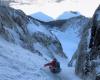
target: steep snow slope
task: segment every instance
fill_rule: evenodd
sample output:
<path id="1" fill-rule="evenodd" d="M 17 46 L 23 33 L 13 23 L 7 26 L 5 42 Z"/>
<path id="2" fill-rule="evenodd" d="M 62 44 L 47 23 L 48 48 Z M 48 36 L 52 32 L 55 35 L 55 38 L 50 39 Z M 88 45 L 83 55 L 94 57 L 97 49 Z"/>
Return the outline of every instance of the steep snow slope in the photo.
<path id="1" fill-rule="evenodd" d="M 31 53 L 31 52 L 24 49 L 19 46 L 15 45 L 11 43 L 9 43 L 4 40 L 0 38 L 0 80 L 40 80 L 45 78 L 45 74 L 47 77 L 47 73 L 46 75 L 43 71 L 39 71 L 39 69 L 42 65 L 43 64 L 46 62 L 43 58 L 39 56 L 34 54 L 35 53 Z"/>
<path id="2" fill-rule="evenodd" d="M 79 37 L 76 36 L 79 34 L 76 34 L 74 29 L 72 28 L 67 29 L 65 32 L 63 32 L 58 30 L 54 30 L 52 31 L 57 37 L 61 43 L 63 48 L 64 53 L 68 56 L 68 57 L 70 60 L 72 56 L 75 52 L 77 48 L 78 44 L 80 40 Z"/>
<path id="3" fill-rule="evenodd" d="M 9 80 L 57 80 L 58 77 L 57 77 L 52 74 L 47 70 L 47 71 L 44 69 L 42 69 L 44 64 L 48 62 L 42 57 L 24 49 L 19 46 L 15 45 L 11 43 L 6 42 L 5 40 L 0 38 L 0 53 L 1 51 L 0 56 L 0 80 L 6 80 L 4 79 Z"/>
<path id="4" fill-rule="evenodd" d="M 40 56 L 30 52 L 31 51 L 26 50 L 19 46 L 8 42 L 1 38 L 0 39 L 0 80 L 81 80 L 77 78 L 74 73 L 74 68 L 67 68 L 66 64 L 66 60 L 65 59 L 60 57 L 56 55 L 57 59 L 60 61 L 61 61 L 62 72 L 59 74 L 53 74 L 47 69 L 49 68 L 43 68 L 43 66 L 46 62 L 47 64 L 47 62 L 44 58 Z M 72 74 L 73 76 L 73 77 L 71 76 Z"/>
<path id="5" fill-rule="evenodd" d="M 74 54 L 77 49 L 78 45 L 80 41 L 81 35 L 84 28 L 88 23 L 89 21 L 89 19 L 84 17 L 85 16 L 80 16 L 76 17 L 69 19 L 64 22 L 62 26 L 58 27 L 59 26 L 54 26 L 52 30 L 51 28 L 52 33 L 55 35 L 56 35 L 56 36 L 60 42 L 63 48 L 64 53 L 68 56 L 69 59 L 71 59 L 71 58 Z"/>

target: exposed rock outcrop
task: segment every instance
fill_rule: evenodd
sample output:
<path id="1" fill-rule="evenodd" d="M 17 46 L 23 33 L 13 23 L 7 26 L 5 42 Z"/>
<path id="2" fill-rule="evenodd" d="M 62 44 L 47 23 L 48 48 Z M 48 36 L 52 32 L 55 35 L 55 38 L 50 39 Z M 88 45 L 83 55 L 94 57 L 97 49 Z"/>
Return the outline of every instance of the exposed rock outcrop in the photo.
<path id="1" fill-rule="evenodd" d="M 78 54 L 76 64 L 76 74 L 80 76 L 82 78 L 84 79 L 82 80 L 99 80 L 100 78 L 100 47 L 99 49 L 100 43 L 99 45 L 100 41 L 100 30 L 99 32 L 100 28 L 100 5 L 95 12 L 93 17 L 91 21 L 90 21 L 88 26 L 86 26 L 87 30 L 86 28 L 85 31 L 82 36 L 78 49 L 78 53 L 76 54 Z M 89 35 L 90 31 L 89 27 L 90 29 L 91 27 L 91 36 Z"/>

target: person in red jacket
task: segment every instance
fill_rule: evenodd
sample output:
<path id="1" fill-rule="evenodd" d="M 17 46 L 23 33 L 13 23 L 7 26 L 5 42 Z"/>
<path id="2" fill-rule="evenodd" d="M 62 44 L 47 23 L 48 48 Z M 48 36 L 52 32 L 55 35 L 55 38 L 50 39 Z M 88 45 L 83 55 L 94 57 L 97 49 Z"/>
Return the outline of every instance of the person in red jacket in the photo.
<path id="1" fill-rule="evenodd" d="M 60 65 L 56 58 L 55 57 L 52 61 L 44 65 L 44 67 L 50 66 L 49 67 L 49 68 L 51 71 L 51 72 L 55 73 L 59 73 L 61 69 L 60 70 Z"/>

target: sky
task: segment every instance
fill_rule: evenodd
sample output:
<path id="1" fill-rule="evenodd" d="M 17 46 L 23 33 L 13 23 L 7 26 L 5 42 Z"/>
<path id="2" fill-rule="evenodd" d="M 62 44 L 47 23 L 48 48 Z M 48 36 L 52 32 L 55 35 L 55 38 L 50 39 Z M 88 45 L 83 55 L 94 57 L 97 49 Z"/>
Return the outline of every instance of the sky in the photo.
<path id="1" fill-rule="evenodd" d="M 87 17 L 92 17 L 93 14 L 95 10 L 99 5 L 100 4 L 100 0 L 62 0 L 59 2 L 55 2 L 58 0 L 28 0 L 28 1 L 32 3 L 29 5 L 24 5 L 20 4 L 22 5 L 16 4 L 18 5 L 13 4 L 13 6 L 11 3 L 11 6 L 18 9 L 22 9 L 25 13 L 29 15 L 37 12 L 42 12 L 49 16 L 50 16 L 55 19 L 60 15 L 65 12 L 68 11 L 76 11 L 83 15 Z M 25 2 L 23 1 L 27 2 L 27 0 L 19 0 L 20 1 Z"/>

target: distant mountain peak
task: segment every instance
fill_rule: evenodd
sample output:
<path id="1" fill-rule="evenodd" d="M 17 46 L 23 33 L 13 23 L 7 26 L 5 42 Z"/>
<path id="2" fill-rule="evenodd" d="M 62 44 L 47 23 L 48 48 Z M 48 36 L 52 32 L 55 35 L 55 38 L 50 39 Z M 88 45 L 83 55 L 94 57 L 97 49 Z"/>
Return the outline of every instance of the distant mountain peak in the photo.
<path id="1" fill-rule="evenodd" d="M 71 19 L 69 18 L 80 16 L 80 13 L 72 11 L 68 12 L 67 11 L 65 12 L 58 17 L 57 19 L 62 20 L 67 19 Z"/>
<path id="2" fill-rule="evenodd" d="M 32 17 L 42 21 L 48 22 L 49 21 L 53 21 L 53 18 L 41 12 L 36 12 L 38 13 L 35 13 L 31 15 Z"/>

